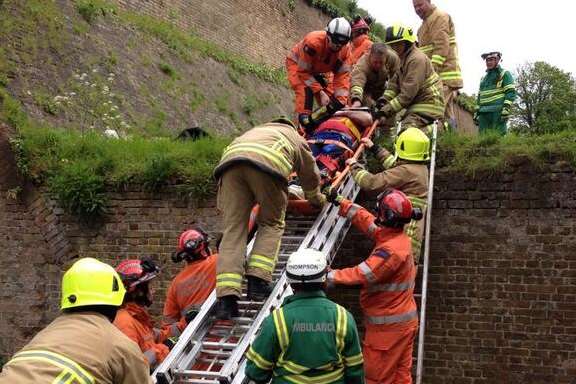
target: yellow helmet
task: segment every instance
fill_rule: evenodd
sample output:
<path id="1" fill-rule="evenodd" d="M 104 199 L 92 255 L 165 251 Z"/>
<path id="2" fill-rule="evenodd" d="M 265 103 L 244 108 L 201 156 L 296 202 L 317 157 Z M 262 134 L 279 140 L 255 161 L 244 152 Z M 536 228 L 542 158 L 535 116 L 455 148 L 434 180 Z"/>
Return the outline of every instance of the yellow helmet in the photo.
<path id="1" fill-rule="evenodd" d="M 406 41 L 410 43 L 416 43 L 416 37 L 412 29 L 412 28 L 398 24 L 386 28 L 384 44 L 391 44 L 403 41 Z"/>
<path id="2" fill-rule="evenodd" d="M 61 309 L 72 308 L 93 305 L 102 305 L 119 306 L 122 304 L 124 297 L 126 291 L 119 276 L 112 266 L 92 258 L 82 258 L 74 263 L 65 273 L 62 280 L 62 288 Z"/>
<path id="3" fill-rule="evenodd" d="M 396 156 L 401 159 L 412 161 L 428 161 L 430 158 L 430 140 L 427 135 L 418 128 L 410 127 L 403 131 L 397 138 L 395 142 L 395 146 Z"/>

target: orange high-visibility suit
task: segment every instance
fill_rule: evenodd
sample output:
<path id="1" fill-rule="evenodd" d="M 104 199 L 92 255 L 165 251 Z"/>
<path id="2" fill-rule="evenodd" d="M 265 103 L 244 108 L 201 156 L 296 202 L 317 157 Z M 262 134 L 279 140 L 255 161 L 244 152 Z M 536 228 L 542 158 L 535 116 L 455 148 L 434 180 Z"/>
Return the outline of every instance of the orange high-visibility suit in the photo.
<path id="1" fill-rule="evenodd" d="M 366 329 L 363 346 L 366 380 L 368 384 L 407 384 L 412 383 L 411 375 L 413 342 L 418 326 L 418 317 L 416 304 L 413 295 L 416 271 L 411 254 L 410 238 L 400 231 L 375 225 L 375 216 L 365 209 L 347 200 L 343 200 L 340 205 L 339 215 L 349 217 L 353 225 L 375 241 L 375 247 L 368 258 L 357 266 L 328 272 L 328 280 L 331 284 L 354 285 L 362 285 L 360 303 L 364 316 Z"/>
<path id="2" fill-rule="evenodd" d="M 181 329 L 177 327 L 165 327 L 161 330 L 154 327 L 154 323 L 147 309 L 133 302 L 129 302 L 122 307 L 117 313 L 114 323 L 122 332 L 132 340 L 137 343 L 147 360 L 151 368 L 155 368 L 158 364 L 162 362 L 169 352 L 169 348 L 161 343 L 170 337 L 175 337 L 180 335 Z"/>
<path id="3" fill-rule="evenodd" d="M 217 254 L 212 254 L 206 258 L 187 263 L 186 267 L 175 276 L 168 289 L 163 312 L 163 320 L 165 324 L 172 325 L 180 322 L 185 323 L 184 316 L 190 311 L 198 311 L 207 298 L 215 287 L 216 283 L 216 266 Z"/>
<path id="4" fill-rule="evenodd" d="M 368 35 L 364 34 L 359 36 L 352 40 L 352 44 L 351 63 L 352 65 L 356 64 L 363 55 L 370 50 L 373 44 Z"/>
<path id="5" fill-rule="evenodd" d="M 323 88 L 315 76 L 326 74 L 325 79 L 330 83 L 328 89 L 343 105 L 347 104 L 350 83 L 351 61 L 351 49 L 348 43 L 341 50 L 334 52 L 329 47 L 327 33 L 323 31 L 315 31 L 306 35 L 304 39 L 294 46 L 286 59 L 286 65 L 289 82 L 295 93 L 295 112 L 300 113 L 310 113 L 313 108 L 314 99 Z"/>

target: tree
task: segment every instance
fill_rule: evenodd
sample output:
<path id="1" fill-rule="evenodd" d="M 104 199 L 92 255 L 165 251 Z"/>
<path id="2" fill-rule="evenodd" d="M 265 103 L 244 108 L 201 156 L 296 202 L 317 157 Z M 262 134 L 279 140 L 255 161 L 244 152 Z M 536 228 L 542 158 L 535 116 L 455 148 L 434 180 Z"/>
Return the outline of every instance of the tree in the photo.
<path id="1" fill-rule="evenodd" d="M 534 63 L 527 63 L 517 68 L 516 88 L 518 96 L 514 113 L 511 121 L 513 130 L 535 133 L 543 133 L 559 131 L 571 128 L 576 128 L 576 82 L 574 78 L 569 72 L 565 72 L 560 69 L 545 62 L 538 61 Z"/>

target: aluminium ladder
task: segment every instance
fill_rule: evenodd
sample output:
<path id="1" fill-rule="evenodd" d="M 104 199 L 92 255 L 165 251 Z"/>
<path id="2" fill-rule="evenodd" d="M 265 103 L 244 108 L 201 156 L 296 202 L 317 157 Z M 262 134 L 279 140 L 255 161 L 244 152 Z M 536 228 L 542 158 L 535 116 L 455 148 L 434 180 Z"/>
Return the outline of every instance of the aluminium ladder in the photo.
<path id="1" fill-rule="evenodd" d="M 421 290 L 420 294 L 415 294 L 415 297 L 420 299 L 420 306 L 419 327 L 417 347 L 416 370 L 416 375 L 415 384 L 422 384 L 424 356 L 424 344 L 426 320 L 427 289 L 429 265 L 430 241 L 432 214 L 433 193 L 436 159 L 436 150 L 438 122 L 435 122 L 433 126 L 431 155 L 430 166 L 427 201 L 427 210 L 425 218 L 424 249 L 424 253 L 422 266 L 421 283 Z"/>
<path id="2" fill-rule="evenodd" d="M 338 207 L 332 204 L 326 204 L 316 219 L 312 217 L 287 215 L 286 228 L 282 239 L 276 268 L 273 274 L 274 288 L 268 299 L 263 302 L 247 301 L 244 287 L 242 297 L 238 302 L 240 316 L 230 321 L 217 321 L 212 314 L 217 298 L 214 290 L 201 308 L 199 313 L 183 332 L 175 346 L 167 357 L 152 374 L 153 381 L 159 384 L 177 384 L 181 383 L 206 384 L 238 384 L 244 381 L 244 354 L 256 336 L 263 321 L 273 310 L 281 305 L 284 298 L 292 294 L 285 275 L 284 270 L 289 255 L 298 249 L 305 248 L 314 248 L 324 253 L 331 263 L 350 225 L 347 219 L 338 215 Z M 350 200 L 354 200 L 360 190 L 348 173 L 344 178 L 338 190 L 339 194 Z M 247 247 L 250 251 L 253 242 Z"/>

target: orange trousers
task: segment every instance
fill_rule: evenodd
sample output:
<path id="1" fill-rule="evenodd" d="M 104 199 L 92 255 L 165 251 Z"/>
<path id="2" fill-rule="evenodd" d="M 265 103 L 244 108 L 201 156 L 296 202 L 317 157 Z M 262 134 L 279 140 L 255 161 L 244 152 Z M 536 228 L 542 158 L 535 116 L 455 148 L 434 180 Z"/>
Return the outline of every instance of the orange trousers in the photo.
<path id="1" fill-rule="evenodd" d="M 382 331 L 366 330 L 363 345 L 363 352 L 366 382 L 368 384 L 412 384 L 412 362 L 413 344 L 418 327 L 397 331 Z"/>
<path id="2" fill-rule="evenodd" d="M 295 110 L 296 114 L 307 113 L 311 113 L 314 108 L 314 102 L 315 100 L 317 105 L 321 105 L 318 94 L 314 94 L 311 87 L 309 87 L 301 80 L 298 69 L 298 65 L 293 61 L 289 59 L 286 59 L 286 65 L 288 77 L 288 80 L 295 94 Z M 329 94 L 333 94 L 333 73 L 324 74 L 328 84 L 327 90 Z"/>

